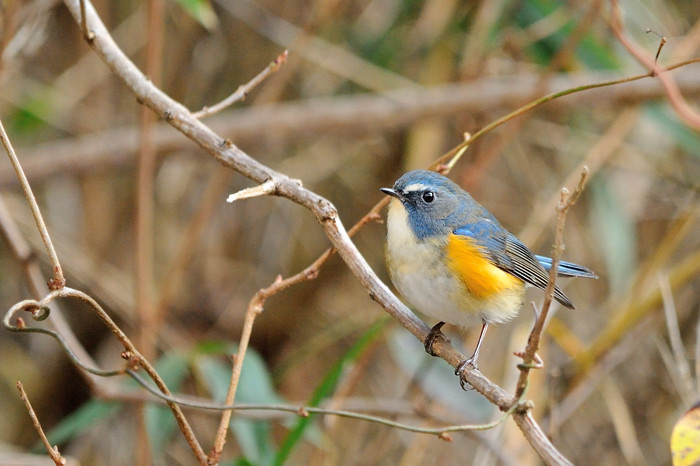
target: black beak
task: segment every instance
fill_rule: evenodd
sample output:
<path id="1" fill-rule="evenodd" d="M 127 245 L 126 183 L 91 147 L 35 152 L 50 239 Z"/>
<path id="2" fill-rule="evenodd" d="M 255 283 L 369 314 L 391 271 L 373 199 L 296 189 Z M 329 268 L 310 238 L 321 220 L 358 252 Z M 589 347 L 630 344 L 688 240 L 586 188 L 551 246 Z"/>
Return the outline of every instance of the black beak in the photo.
<path id="1" fill-rule="evenodd" d="M 396 198 L 400 200 L 403 199 L 403 198 L 402 194 L 398 191 L 394 189 L 390 188 L 380 188 L 381 191 L 386 194 Z"/>

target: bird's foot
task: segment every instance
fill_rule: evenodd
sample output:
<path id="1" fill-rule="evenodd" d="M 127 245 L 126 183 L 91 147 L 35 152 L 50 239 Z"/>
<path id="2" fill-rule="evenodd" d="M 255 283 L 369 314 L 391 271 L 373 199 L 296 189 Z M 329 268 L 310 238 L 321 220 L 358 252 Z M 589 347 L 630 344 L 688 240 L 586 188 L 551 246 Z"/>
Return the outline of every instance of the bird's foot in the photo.
<path id="1" fill-rule="evenodd" d="M 441 339 L 449 343 L 449 339 L 444 335 L 441 329 L 445 324 L 444 322 L 440 322 L 432 327 L 426 338 L 424 342 L 424 346 L 425 350 L 429 355 L 433 356 L 437 356 L 433 350 L 433 345 L 435 341 Z"/>
<path id="2" fill-rule="evenodd" d="M 473 357 L 466 359 L 459 363 L 455 370 L 455 375 L 459 375 L 460 387 L 465 391 L 473 390 L 474 388 L 466 379 L 463 372 L 466 369 L 471 365 L 471 370 L 478 370 L 478 367 L 476 363 L 476 359 Z"/>

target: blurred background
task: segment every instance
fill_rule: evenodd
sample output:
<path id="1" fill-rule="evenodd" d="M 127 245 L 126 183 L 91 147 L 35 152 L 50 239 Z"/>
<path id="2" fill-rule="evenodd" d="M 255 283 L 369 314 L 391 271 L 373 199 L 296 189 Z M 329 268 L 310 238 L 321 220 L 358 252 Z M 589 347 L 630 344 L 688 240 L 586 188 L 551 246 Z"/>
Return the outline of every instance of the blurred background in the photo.
<path id="1" fill-rule="evenodd" d="M 550 92 L 646 72 L 612 36 L 609 1 L 310 0 L 278 2 L 262 0 L 94 0 L 95 7 L 122 50 L 168 94 L 194 111 L 221 101 L 288 49 L 288 61 L 238 104 L 203 121 L 259 161 L 296 179 L 335 204 L 347 228 L 361 219 L 405 170 L 423 168 L 483 126 Z M 154 363 L 173 391 L 220 401 L 224 397 L 245 311 L 256 290 L 303 270 L 330 246 L 310 212 L 280 197 L 262 197 L 226 204 L 227 195 L 254 184 L 227 169 L 165 123 L 155 121 L 87 46 L 76 23 L 60 1 L 1 1 L 0 114 L 40 204 L 70 286 L 91 294 Z M 675 420 L 698 399 L 698 324 L 700 300 L 700 134 L 679 121 L 657 80 L 648 78 L 564 97 L 534 109 L 476 140 L 450 175 L 538 254 L 551 252 L 556 204 L 561 186 L 574 187 L 584 163 L 592 172 L 585 192 L 566 218 L 564 258 L 593 268 L 601 279 L 561 283 L 578 308 L 574 312 L 555 308 L 540 351 L 546 367 L 532 374 L 528 397 L 535 401 L 535 416 L 560 451 L 576 464 L 670 464 L 669 436 Z M 318 277 L 270 298 L 254 326 L 237 399 L 240 403 L 311 405 L 369 413 L 417 426 L 483 423 L 498 419 L 500 413 L 476 392 L 462 392 L 450 366 L 424 354 L 422 345 L 375 304 L 337 256 L 326 261 Z M 125 379 L 91 379 L 78 372 L 53 339 L 1 331 L 0 340 L 0 457 L 5 465 L 15 452 L 45 454 L 14 385 L 21 380 L 53 445 L 83 464 L 193 464 L 192 456 L 168 409 L 136 402 L 144 392 Z M 368 422 L 329 416 L 306 419 L 274 411 L 235 414 L 222 464 L 537 464 L 541 462 L 511 420 L 485 432 L 452 433 L 452 442 Z M 666 66 L 700 56 L 700 2 L 681 0 L 624 0 L 619 5 L 626 32 L 646 54 L 656 54 L 662 34 L 667 40 L 658 60 Z M 5 232 L 0 243 L 0 303 L 3 309 L 39 293 L 6 230 L 15 224 L 47 281 L 52 271 L 8 159 L 0 164 L 0 214 Z M 524 348 L 534 317 L 528 304 L 513 323 L 491 328 L 481 351 L 480 370 L 513 394 L 519 360 L 512 353 Z M 121 346 L 92 312 L 74 301 L 60 301 L 56 310 L 101 368 L 122 368 Z M 388 283 L 383 256 L 385 225 L 368 223 L 353 239 L 376 272 Z M 186 413 L 206 452 L 212 446 L 219 414 L 187 409 Z M 700 65 L 690 64 L 672 73 L 691 106 L 700 103 Z M 471 352 L 478 333 L 446 328 L 455 346 Z M 541 292 L 527 296 L 540 306 Z"/>

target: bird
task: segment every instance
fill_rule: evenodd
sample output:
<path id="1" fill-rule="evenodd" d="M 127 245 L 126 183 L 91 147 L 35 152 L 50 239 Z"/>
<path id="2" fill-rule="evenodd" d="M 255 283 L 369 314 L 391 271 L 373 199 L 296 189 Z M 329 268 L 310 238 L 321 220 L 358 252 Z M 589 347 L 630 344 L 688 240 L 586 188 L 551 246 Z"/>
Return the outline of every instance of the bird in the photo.
<path id="1" fill-rule="evenodd" d="M 425 351 L 434 356 L 432 347 L 437 338 L 445 338 L 440 329 L 447 323 L 464 329 L 481 325 L 480 334 L 472 356 L 458 364 L 455 374 L 460 374 L 463 368 L 470 365 L 476 369 L 479 352 L 489 325 L 504 323 L 515 317 L 523 304 L 526 285 L 545 290 L 549 280 L 548 273 L 552 266 L 552 258 L 536 255 L 513 234 L 501 226 L 497 218 L 457 184 L 437 172 L 425 170 L 413 170 L 402 175 L 391 188 L 380 188 L 382 192 L 392 197 L 389 204 L 387 218 L 386 263 L 390 278 L 398 291 L 412 306 L 423 314 L 439 321 L 430 331 L 424 342 Z M 559 261 L 558 276 L 596 278 L 596 274 L 586 267 L 566 261 Z M 574 309 L 574 305 L 558 286 L 554 290 L 554 298 L 566 308 Z"/>

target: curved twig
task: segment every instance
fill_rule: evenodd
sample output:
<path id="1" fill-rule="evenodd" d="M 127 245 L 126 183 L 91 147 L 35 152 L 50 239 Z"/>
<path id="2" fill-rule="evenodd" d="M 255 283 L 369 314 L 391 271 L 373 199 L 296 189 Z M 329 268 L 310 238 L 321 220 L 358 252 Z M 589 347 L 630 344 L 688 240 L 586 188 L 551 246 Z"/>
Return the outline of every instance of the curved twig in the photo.
<path id="1" fill-rule="evenodd" d="M 307 208 L 315 215 L 335 249 L 371 297 L 376 301 L 396 320 L 420 340 L 424 340 L 428 333 L 428 327 L 394 296 L 386 285 L 382 283 L 350 239 L 339 217 L 336 209 L 328 200 L 309 190 L 302 187 L 292 179 L 260 163 L 238 148 L 229 140 L 222 138 L 196 118 L 182 105 L 169 97 L 154 85 L 126 56 L 114 42 L 91 4 L 86 0 L 85 13 L 95 38 L 89 43 L 96 53 L 142 103 L 150 108 L 159 116 L 197 144 L 222 164 L 261 184 L 273 178 L 276 188 L 274 194 L 286 198 Z M 552 464 L 568 464 L 566 460 L 551 444 L 527 410 L 513 413 L 513 418 L 533 447 L 544 460 Z M 507 411 L 517 402 L 514 398 L 475 370 L 463 372 L 465 379 L 477 390 L 503 411 Z M 433 346 L 435 353 L 455 368 L 465 357 L 446 341 Z M 76 20 L 80 18 L 79 0 L 65 0 L 66 5 Z"/>
<path id="2" fill-rule="evenodd" d="M 57 297 L 57 294 L 52 293 L 40 301 L 26 300 L 18 303 L 9 310 L 4 318 L 3 323 L 6 329 L 15 332 L 33 332 L 45 334 L 55 339 L 61 346 L 72 362 L 83 370 L 92 374 L 103 377 L 112 377 L 126 375 L 130 377 L 156 398 L 183 407 L 214 411 L 276 411 L 293 413 L 298 415 L 305 416 L 311 413 L 337 416 L 367 421 L 376 423 L 412 432 L 439 436 L 442 440 L 449 440 L 448 433 L 475 430 L 486 430 L 494 428 L 502 423 L 512 414 L 518 410 L 527 409 L 527 402 L 522 399 L 518 400 L 496 420 L 485 424 L 451 425 L 431 428 L 414 426 L 377 416 L 364 414 L 353 411 L 281 404 L 255 404 L 247 403 L 237 404 L 228 399 L 225 404 L 201 402 L 184 399 L 165 393 L 154 387 L 134 369 L 129 367 L 117 370 L 105 370 L 89 366 L 80 359 L 73 351 L 60 333 L 49 329 L 34 327 L 29 327 L 23 324 L 12 325 L 11 320 L 20 312 L 44 307 L 49 301 Z M 271 288 L 283 286 L 282 281 L 276 281 L 268 288 L 263 290 L 259 293 L 270 293 Z M 61 297 L 74 295 L 75 290 L 65 289 L 69 291 Z M 244 354 L 239 354 L 241 361 Z M 254 300 L 250 304 L 255 307 Z M 224 424 L 228 426 L 228 421 Z"/>
<path id="3" fill-rule="evenodd" d="M 93 298 L 81 291 L 66 287 L 52 291 L 40 300 L 24 300 L 11 307 L 6 314 L 3 320 L 4 327 L 8 330 L 16 332 L 31 332 L 42 333 L 53 337 L 60 343 L 73 362 L 82 369 L 99 376 L 110 376 L 119 375 L 132 368 L 141 367 L 154 382 L 162 393 L 169 396 L 171 393 L 162 379 L 152 366 L 138 351 L 126 335 Z M 87 304 L 98 316 L 108 328 L 118 339 L 125 349 L 121 356 L 127 361 L 127 369 L 108 371 L 92 368 L 84 364 L 72 351 L 63 337 L 58 333 L 52 330 L 36 327 L 27 327 L 23 319 L 16 315 L 21 312 L 30 312 L 33 320 L 42 320 L 47 318 L 49 313 L 49 303 L 58 298 L 78 298 Z M 206 464 L 207 458 L 179 406 L 172 402 L 167 402 L 183 433 L 198 460 L 202 464 Z M 17 325 L 12 324 L 12 317 L 16 318 Z"/>
<path id="4" fill-rule="evenodd" d="M 672 78 L 668 75 L 667 70 L 657 62 L 658 51 L 655 58 L 640 49 L 626 36 L 620 17 L 619 8 L 617 0 L 611 0 L 611 15 L 610 24 L 613 33 L 618 40 L 637 61 L 643 66 L 649 70 L 648 76 L 653 77 L 658 77 L 665 89 L 669 102 L 676 113 L 686 124 L 700 131 L 700 114 L 690 106 L 681 93 L 679 87 Z M 665 43 L 665 38 L 662 37 L 662 44 Z"/>

